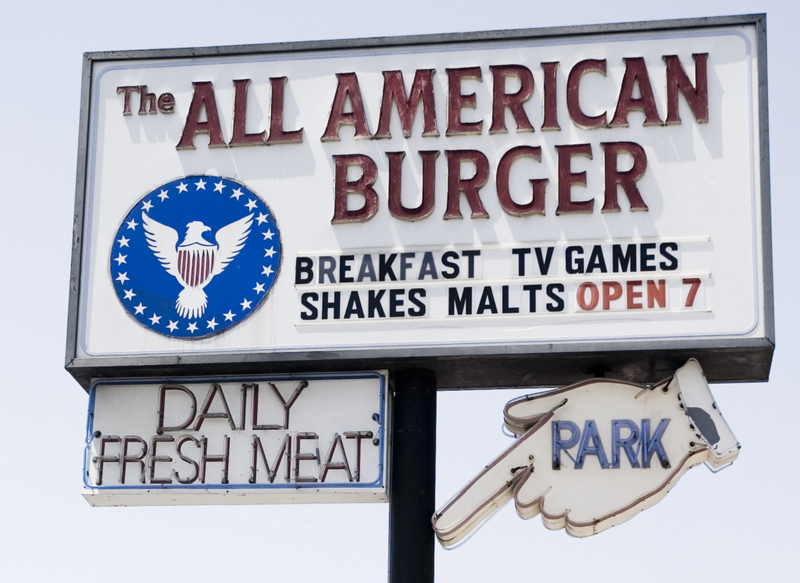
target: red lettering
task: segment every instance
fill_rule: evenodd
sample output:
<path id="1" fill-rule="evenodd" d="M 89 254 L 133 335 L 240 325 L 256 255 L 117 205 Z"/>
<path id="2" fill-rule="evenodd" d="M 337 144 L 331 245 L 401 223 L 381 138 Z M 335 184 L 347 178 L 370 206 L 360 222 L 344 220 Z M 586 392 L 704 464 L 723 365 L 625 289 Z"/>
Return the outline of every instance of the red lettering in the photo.
<path id="1" fill-rule="evenodd" d="M 138 465 L 139 469 L 139 482 L 145 484 L 145 459 L 147 452 L 147 443 L 141 437 L 128 435 L 122 438 L 121 455 L 119 479 L 119 484 L 125 484 L 126 478 L 126 469 L 128 463 L 134 463 Z M 137 443 L 139 446 L 139 452 L 131 455 L 128 451 L 128 446 L 132 443 Z"/>
<path id="2" fill-rule="evenodd" d="M 611 143 L 601 143 L 604 150 L 605 182 L 605 198 L 602 212 L 618 212 L 620 209 L 617 198 L 617 186 L 621 185 L 630 203 L 630 211 L 645 211 L 649 210 L 644 202 L 636 185 L 637 181 L 642 178 L 647 168 L 647 157 L 644 149 L 638 144 L 631 142 L 615 142 Z M 628 171 L 619 171 L 617 165 L 617 158 L 620 153 L 627 153 L 633 157 L 633 165 Z"/>
<path id="3" fill-rule="evenodd" d="M 446 69 L 448 76 L 448 126 L 446 136 L 469 134 L 479 134 L 482 130 L 482 121 L 472 122 L 463 122 L 461 118 L 461 109 L 466 108 L 476 108 L 476 93 L 461 94 L 461 85 L 462 79 L 469 79 L 482 80 L 480 67 L 469 67 L 456 69 Z"/>
<path id="4" fill-rule="evenodd" d="M 270 132 L 266 143 L 269 145 L 279 143 L 299 143 L 303 141 L 303 128 L 296 130 L 284 131 L 283 126 L 284 104 L 284 99 L 285 85 L 287 81 L 287 77 L 278 77 L 276 78 L 270 78 L 271 90 L 270 123 Z"/>
<path id="5" fill-rule="evenodd" d="M 709 118 L 708 105 L 707 66 L 708 53 L 692 54 L 695 64 L 695 82 L 693 86 L 678 57 L 674 55 L 662 56 L 667 66 L 666 74 L 667 78 L 667 124 L 681 124 L 679 109 L 679 92 L 683 94 L 695 118 L 698 123 L 707 123 Z"/>
<path id="6" fill-rule="evenodd" d="M 197 415 L 195 424 L 193 430 L 199 432 L 205 419 L 227 419 L 231 429 L 236 430 L 235 424 L 222 388 L 219 384 L 213 383 L 210 387 L 209 391 L 201 408 L 201 412 Z M 224 412 L 210 413 L 209 411 L 213 402 L 218 394 Z"/>
<path id="7" fill-rule="evenodd" d="M 179 431 L 188 428 L 194 420 L 197 408 L 196 398 L 190 389 L 182 385 L 169 385 L 165 384 L 160 387 L 159 392 L 159 396 L 158 417 L 156 433 L 160 435 L 165 431 Z M 164 425 L 164 419 L 166 412 L 166 397 L 167 391 L 178 391 L 184 393 L 190 400 L 189 416 L 179 425 L 168 427 Z"/>
<path id="8" fill-rule="evenodd" d="M 599 291 L 595 284 L 588 282 L 584 282 L 579 287 L 577 291 L 577 301 L 580 308 L 587 311 L 591 311 L 598 305 L 599 297 Z M 586 301 L 586 292 L 589 291 L 589 302 Z"/>
<path id="9" fill-rule="evenodd" d="M 696 296 L 701 283 L 701 280 L 698 278 L 684 278 L 681 282 L 685 285 L 690 285 L 685 304 L 685 307 L 693 307 Z"/>
<path id="10" fill-rule="evenodd" d="M 568 77 L 567 88 L 567 106 L 570 117 L 576 125 L 584 129 L 590 129 L 600 127 L 605 127 L 607 124 L 607 112 L 594 116 L 587 116 L 580 107 L 580 83 L 583 76 L 589 72 L 597 72 L 606 75 L 606 60 L 587 59 L 579 62 L 572 69 Z"/>
<path id="11" fill-rule="evenodd" d="M 148 92 L 148 89 L 146 85 L 140 85 L 140 104 L 138 112 L 139 115 L 152 114 L 157 114 L 156 101 L 156 94 Z"/>
<path id="12" fill-rule="evenodd" d="M 224 453 L 212 455 L 208 453 L 208 440 L 205 436 L 200 439 L 201 451 L 201 456 L 199 466 L 199 480 L 201 484 L 206 483 L 207 467 L 208 463 L 222 463 L 221 476 L 221 484 L 228 484 L 228 477 L 230 457 L 230 437 L 226 435 L 223 436 L 224 444 Z"/>
<path id="13" fill-rule="evenodd" d="M 149 470 L 149 484 L 168 484 L 172 483 L 172 472 L 169 476 L 163 477 L 156 477 L 156 463 L 168 463 L 174 461 L 171 456 L 158 455 L 157 448 L 159 443 L 170 442 L 174 441 L 174 436 L 152 436 L 150 444 L 150 455 L 147 462 Z"/>
<path id="14" fill-rule="evenodd" d="M 378 195 L 372 187 L 377 178 L 377 168 L 375 162 L 369 157 L 365 155 L 334 155 L 335 169 L 334 192 L 334 215 L 331 221 L 332 224 L 352 222 L 362 222 L 371 219 L 378 210 Z M 352 192 L 363 196 L 365 200 L 361 208 L 353 210 L 348 210 L 348 197 Z M 356 180 L 348 182 L 348 168 L 355 165 L 362 169 L 362 175 Z"/>
<path id="15" fill-rule="evenodd" d="M 307 482 L 317 482 L 318 478 L 311 476 L 304 476 L 300 475 L 300 461 L 316 461 L 319 467 L 319 449 L 317 444 L 314 453 L 310 453 L 300 452 L 302 440 L 318 440 L 318 434 L 311 432 L 302 432 L 295 435 L 295 450 L 293 467 L 294 481 L 298 483 Z"/>
<path id="16" fill-rule="evenodd" d="M 260 437 L 256 435 L 252 435 L 252 445 L 251 449 L 252 453 L 249 483 L 254 484 L 257 482 L 257 464 L 259 457 L 266 470 L 269 483 L 273 483 L 276 477 L 281 464 L 284 463 L 284 481 L 289 484 L 290 478 L 290 461 L 292 454 L 292 436 L 287 434 L 281 444 L 281 446 L 276 455 L 272 468 L 268 463 L 264 449 Z"/>
<path id="17" fill-rule="evenodd" d="M 557 71 L 559 66 L 559 62 L 549 62 L 541 64 L 544 74 L 543 96 L 544 116 L 543 123 L 541 127 L 542 131 L 549 130 L 560 130 L 557 117 Z"/>
<path id="18" fill-rule="evenodd" d="M 498 199 L 504 211 L 513 216 L 527 216 L 536 214 L 545 215 L 545 189 L 549 179 L 533 179 L 529 181 L 532 187 L 532 194 L 530 202 L 520 205 L 512 199 L 509 188 L 509 175 L 512 164 L 518 159 L 524 157 L 529 157 L 539 162 L 541 161 L 541 147 L 519 146 L 505 153 L 498 164 L 496 184 Z"/>
<path id="19" fill-rule="evenodd" d="M 195 447 L 199 449 L 202 447 L 201 442 L 191 435 L 182 435 L 175 440 L 175 450 L 181 461 L 188 463 L 192 468 L 192 473 L 190 476 L 182 478 L 181 477 L 177 470 L 173 470 L 173 473 L 177 482 L 181 484 L 190 484 L 195 482 L 199 476 L 199 464 L 193 459 L 185 455 L 182 450 L 184 444 L 191 441 Z"/>
<path id="20" fill-rule="evenodd" d="M 353 478 L 355 482 L 360 482 L 361 466 L 361 457 L 362 447 L 361 443 L 362 439 L 368 439 L 372 437 L 372 432 L 345 432 L 344 435 L 346 439 L 355 439 L 355 468 Z"/>
<path id="21" fill-rule="evenodd" d="M 645 62 L 641 56 L 634 58 L 625 58 L 626 68 L 615 113 L 610 125 L 628 127 L 627 115 L 629 111 L 643 111 L 645 115 L 644 125 L 660 125 L 661 121 L 657 109 Z M 634 88 L 638 83 L 640 98 L 633 98 Z"/>
<path id="22" fill-rule="evenodd" d="M 489 163 L 487 158 L 482 152 L 475 150 L 455 150 L 446 152 L 448 163 L 448 196 L 447 209 L 444 215 L 444 219 L 463 219 L 460 209 L 460 194 L 463 193 L 466 197 L 471 210 L 471 218 L 488 218 L 489 216 L 480 199 L 479 190 L 486 184 L 489 174 Z M 475 164 L 476 170 L 474 175 L 466 180 L 461 178 L 462 161 L 470 161 Z"/>
<path id="23" fill-rule="evenodd" d="M 119 86 L 116 90 L 117 94 L 124 93 L 123 115 L 127 116 L 131 116 L 131 101 L 130 96 L 133 91 L 140 92 L 140 86 Z"/>
<path id="24" fill-rule="evenodd" d="M 439 151 L 419 151 L 422 161 L 422 200 L 418 206 L 414 208 L 405 207 L 402 203 L 402 164 L 405 154 L 404 152 L 386 152 L 389 159 L 389 209 L 392 216 L 401 220 L 414 221 L 424 219 L 433 212 L 435 201 L 435 164 Z"/>
<path id="25" fill-rule="evenodd" d="M 654 308 L 657 303 L 660 308 L 666 307 L 666 284 L 664 279 L 662 279 L 657 282 L 652 280 L 647 280 L 647 302 L 648 308 Z"/>
<path id="26" fill-rule="evenodd" d="M 97 476 L 96 485 L 101 486 L 103 483 L 103 479 L 104 463 L 120 463 L 121 459 L 121 455 L 119 454 L 115 456 L 106 453 L 106 445 L 109 443 L 120 443 L 121 440 L 119 436 L 111 435 L 103 435 L 100 441 L 100 451 L 98 456 L 93 456 L 92 461 L 95 465 L 97 469 Z"/>
<path id="27" fill-rule="evenodd" d="M 642 286 L 642 281 L 627 281 L 626 284 L 627 309 L 643 309 L 641 302 L 636 302 L 637 299 L 642 297 L 643 293 L 637 289 Z"/>
<path id="28" fill-rule="evenodd" d="M 321 139 L 323 141 L 339 140 L 339 129 L 341 125 L 354 125 L 356 138 L 366 138 L 371 137 L 366 118 L 362 98 L 356 73 L 337 73 L 338 84 L 326 129 Z M 351 112 L 345 112 L 344 108 L 349 98 Z"/>
<path id="29" fill-rule="evenodd" d="M 175 100 L 172 94 L 167 92 L 160 95 L 157 102 L 158 108 L 160 112 L 166 114 L 170 114 L 174 112 Z"/>
<path id="30" fill-rule="evenodd" d="M 571 185 L 576 184 L 585 187 L 587 183 L 585 170 L 573 174 L 571 167 L 572 156 L 585 156 L 592 160 L 591 144 L 579 144 L 577 145 L 570 145 L 556 146 L 558 154 L 558 204 L 556 212 L 557 215 L 569 213 L 592 213 L 594 205 L 594 200 L 580 201 L 572 201 L 571 196 Z"/>
<path id="31" fill-rule="evenodd" d="M 328 472 L 332 470 L 341 470 L 345 471 L 348 481 L 353 483 L 353 478 L 345 452 L 343 442 L 341 436 L 337 433 L 335 433 L 327 454 L 324 461 L 321 465 L 321 473 L 320 482 L 325 482 Z M 333 458 L 336 453 L 337 449 L 341 452 L 341 461 L 334 462 Z"/>
<path id="32" fill-rule="evenodd" d="M 423 137 L 434 137 L 439 135 L 436 119 L 433 85 L 434 69 L 416 71 L 410 94 L 406 97 L 402 71 L 383 71 L 384 84 L 380 110 L 379 124 L 375 137 L 382 138 L 391 138 L 390 127 L 392 103 L 396 104 L 403 134 L 407 138 L 411 136 L 412 128 L 418 106 L 422 102 L 423 118 Z"/>
<path id="33" fill-rule="evenodd" d="M 612 281 L 610 282 L 602 282 L 603 294 L 603 310 L 610 310 L 610 303 L 622 297 L 623 289 L 621 285 L 618 282 Z"/>
<path id="34" fill-rule="evenodd" d="M 194 139 L 197 134 L 209 134 L 209 148 L 228 146 L 223 138 L 219 115 L 217 108 L 213 86 L 211 82 L 193 82 L 194 92 L 182 135 L 176 149 L 195 149 Z M 206 115 L 206 121 L 201 122 L 200 117 L 204 110 Z"/>
<path id="35" fill-rule="evenodd" d="M 232 137 L 228 145 L 232 146 L 266 145 L 266 130 L 256 133 L 246 133 L 246 126 L 247 92 L 251 79 L 244 79 L 242 80 L 234 80 L 234 103 L 233 126 Z"/>
<path id="36" fill-rule="evenodd" d="M 506 107 L 511 111 L 517 127 L 517 132 L 534 131 L 523 107 L 523 103 L 533 95 L 534 85 L 533 76 L 529 68 L 519 65 L 490 66 L 493 78 L 493 101 L 492 124 L 488 133 L 506 133 L 505 112 Z M 520 82 L 520 88 L 514 93 L 506 93 L 506 81 L 508 77 L 517 77 Z"/>

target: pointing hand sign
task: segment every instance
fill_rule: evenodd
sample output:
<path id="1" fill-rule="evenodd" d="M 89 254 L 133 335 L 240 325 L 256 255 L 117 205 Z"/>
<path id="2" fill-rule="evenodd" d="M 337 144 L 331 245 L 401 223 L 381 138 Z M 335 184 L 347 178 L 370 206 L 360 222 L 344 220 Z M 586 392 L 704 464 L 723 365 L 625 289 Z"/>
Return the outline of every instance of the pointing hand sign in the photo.
<path id="1" fill-rule="evenodd" d="M 698 463 L 706 462 L 713 471 L 729 464 L 738 456 L 739 445 L 716 406 L 699 363 L 692 358 L 671 378 L 650 387 L 612 380 L 591 380 L 551 391 L 512 400 L 504 407 L 505 425 L 518 439 L 487 466 L 432 517 L 433 527 L 442 545 L 448 547 L 459 543 L 513 497 L 518 514 L 525 519 L 541 514 L 544 525 L 551 529 L 565 528 L 573 536 L 590 536 L 625 521 L 661 500 L 687 470 Z"/>

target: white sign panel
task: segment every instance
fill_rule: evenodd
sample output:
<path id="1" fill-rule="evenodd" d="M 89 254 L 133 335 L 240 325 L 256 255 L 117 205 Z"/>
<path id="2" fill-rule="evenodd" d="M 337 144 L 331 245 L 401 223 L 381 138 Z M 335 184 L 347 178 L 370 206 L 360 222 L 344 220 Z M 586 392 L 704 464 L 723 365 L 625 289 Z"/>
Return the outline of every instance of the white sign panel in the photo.
<path id="1" fill-rule="evenodd" d="M 616 381 L 596 380 L 513 400 L 505 408 L 505 425 L 518 438 L 433 516 L 433 527 L 441 543 L 448 548 L 461 542 L 505 503 L 513 498 L 518 515 L 527 519 L 540 514 L 546 527 L 554 530 L 564 528 L 573 536 L 591 536 L 629 519 L 663 499 L 680 478 L 694 465 L 704 462 L 714 471 L 727 466 L 738 457 L 739 444 L 718 409 L 697 360 L 690 360 L 673 378 L 649 387 Z"/>
<path id="2" fill-rule="evenodd" d="M 102 359 L 155 358 L 167 355 L 217 355 L 278 361 L 315 353 L 332 360 L 426 355 L 434 346 L 441 356 L 562 351 L 728 346 L 771 347 L 772 324 L 768 231 L 768 198 L 762 137 L 766 116 L 759 81 L 761 39 L 754 24 L 561 35 L 499 35 L 492 41 L 467 36 L 454 43 L 442 37 L 372 44 L 347 49 L 341 44 L 231 49 L 190 57 L 181 52 L 137 53 L 122 59 L 98 53 L 87 62 L 86 171 L 79 198 L 84 212 L 78 295 L 73 302 L 74 343 L 68 356 L 76 369 Z"/>
<path id="3" fill-rule="evenodd" d="M 367 372 L 340 374 L 191 379 L 172 379 L 168 381 L 113 381 L 95 383 L 91 391 L 84 478 L 85 496 L 92 505 L 223 504 L 386 501 L 387 417 L 385 373 Z"/>

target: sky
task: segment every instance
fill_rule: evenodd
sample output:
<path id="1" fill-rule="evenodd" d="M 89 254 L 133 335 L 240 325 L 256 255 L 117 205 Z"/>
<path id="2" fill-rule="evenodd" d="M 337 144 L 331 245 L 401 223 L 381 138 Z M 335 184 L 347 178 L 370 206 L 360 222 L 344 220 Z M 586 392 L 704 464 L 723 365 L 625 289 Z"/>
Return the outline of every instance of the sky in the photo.
<path id="1" fill-rule="evenodd" d="M 466 1 L 437 3 L 407 0 L 398 5 L 359 1 L 270 3 L 253 1 L 144 3 L 75 1 L 69 2 L 18 2 L 4 8 L 5 31 L 0 38 L 0 117 L 3 188 L 0 228 L 7 250 L 0 304 L 3 308 L 3 386 L 0 432 L 4 450 L 0 473 L 0 514 L 3 527 L 0 562 L 7 581 L 76 581 L 101 578 L 108 581 L 175 580 L 277 580 L 373 583 L 386 580 L 388 504 L 226 507 L 93 508 L 80 496 L 87 395 L 64 369 L 64 358 L 83 52 L 355 38 L 608 23 L 767 12 L 771 181 L 776 335 L 777 343 L 769 382 L 713 386 L 715 397 L 743 448 L 736 464 L 715 476 L 701 466 L 690 471 L 661 503 L 629 522 L 596 537 L 577 539 L 544 528 L 538 516 L 525 522 L 506 506 L 462 548 L 436 551 L 436 581 L 443 583 L 520 579 L 688 581 L 790 580 L 798 567 L 796 523 L 800 520 L 796 491 L 800 473 L 793 451 L 800 400 L 791 367 L 800 346 L 800 313 L 796 306 L 799 201 L 791 169 L 796 167 L 796 108 L 799 5 L 789 2 L 724 1 L 648 3 L 629 1 L 600 2 Z M 438 403 L 437 507 L 510 443 L 501 431 L 503 404 L 524 390 L 440 392 Z"/>

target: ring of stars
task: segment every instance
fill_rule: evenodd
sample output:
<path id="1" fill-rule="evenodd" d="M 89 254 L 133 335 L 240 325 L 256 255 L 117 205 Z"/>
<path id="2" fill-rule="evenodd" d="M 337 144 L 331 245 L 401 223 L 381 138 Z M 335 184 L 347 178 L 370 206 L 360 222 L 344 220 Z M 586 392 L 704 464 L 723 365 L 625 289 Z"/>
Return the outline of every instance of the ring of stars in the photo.
<path id="1" fill-rule="evenodd" d="M 140 200 L 127 215 L 117 231 L 110 260 L 111 274 L 117 294 L 122 304 L 136 320 L 152 330 L 178 338 L 200 338 L 221 332 L 234 325 L 254 311 L 267 295 L 276 276 L 280 254 L 280 243 L 271 214 L 260 198 L 245 188 L 225 178 L 205 176 L 190 176 L 164 185 L 150 192 Z M 163 292 L 147 289 L 148 283 L 142 281 L 142 258 L 154 254 L 151 228 L 142 217 L 144 213 L 155 220 L 180 232 L 185 230 L 162 218 L 177 205 L 196 204 L 218 204 L 205 197 L 213 195 L 217 201 L 230 201 L 224 209 L 233 204 L 252 214 L 249 241 L 258 248 L 257 237 L 260 232 L 265 243 L 263 259 L 255 259 L 260 249 L 253 249 L 247 260 L 255 280 L 251 280 L 242 301 L 224 300 L 232 302 L 231 307 L 226 306 L 215 313 L 208 311 L 192 319 L 180 318 L 174 306 L 176 298 L 169 298 L 165 305 Z M 213 232 L 205 235 L 214 242 Z"/>

